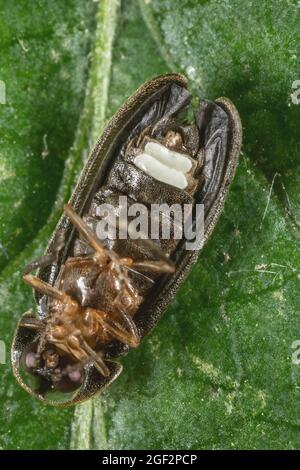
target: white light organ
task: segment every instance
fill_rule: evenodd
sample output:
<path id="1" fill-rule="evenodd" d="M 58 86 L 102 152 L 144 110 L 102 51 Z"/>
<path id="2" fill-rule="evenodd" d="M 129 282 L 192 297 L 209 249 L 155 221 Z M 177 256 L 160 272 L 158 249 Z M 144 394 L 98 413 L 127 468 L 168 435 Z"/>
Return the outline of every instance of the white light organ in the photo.
<path id="1" fill-rule="evenodd" d="M 179 153 L 169 149 L 163 145 L 157 142 L 150 141 L 146 143 L 144 151 L 135 157 L 134 164 L 145 173 L 159 181 L 184 190 L 188 185 L 187 175 L 191 172 L 193 165 L 193 161 L 187 154 Z"/>

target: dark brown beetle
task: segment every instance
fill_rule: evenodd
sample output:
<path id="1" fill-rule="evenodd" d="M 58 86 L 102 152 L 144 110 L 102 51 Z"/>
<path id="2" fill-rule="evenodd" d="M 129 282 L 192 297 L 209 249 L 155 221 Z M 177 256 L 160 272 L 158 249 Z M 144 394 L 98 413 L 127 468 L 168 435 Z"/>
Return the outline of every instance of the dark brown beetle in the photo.
<path id="1" fill-rule="evenodd" d="M 120 208 L 118 204 L 119 196 L 126 196 L 129 205 L 139 202 L 148 207 L 152 204 L 204 204 L 204 242 L 208 239 L 222 210 L 227 192 L 234 175 L 240 150 L 242 134 L 239 116 L 233 104 L 226 98 L 220 98 L 213 102 L 202 100 L 194 114 L 193 122 L 187 122 L 184 113 L 190 106 L 191 96 L 187 89 L 187 80 L 182 75 L 168 74 L 154 78 L 137 90 L 114 116 L 97 142 L 85 166 L 65 212 L 59 222 L 44 256 L 27 267 L 23 280 L 34 287 L 38 311 L 37 317 L 31 311 L 24 314 L 17 328 L 12 348 L 12 363 L 14 375 L 25 390 L 46 403 L 58 406 L 74 404 L 90 398 L 110 384 L 120 374 L 122 367 L 116 360 L 138 344 L 157 322 L 172 299 L 191 266 L 197 259 L 201 249 L 186 251 L 183 240 L 179 241 L 173 236 L 168 241 L 159 236 L 156 240 L 108 239 L 102 242 L 97 237 L 96 226 L 101 218 L 97 210 L 102 203 L 109 203 L 117 215 Z M 39 268 L 37 277 L 28 273 L 35 268 Z M 164 213 L 161 220 L 170 218 L 170 214 Z M 168 220 L 174 230 L 174 219 Z"/>

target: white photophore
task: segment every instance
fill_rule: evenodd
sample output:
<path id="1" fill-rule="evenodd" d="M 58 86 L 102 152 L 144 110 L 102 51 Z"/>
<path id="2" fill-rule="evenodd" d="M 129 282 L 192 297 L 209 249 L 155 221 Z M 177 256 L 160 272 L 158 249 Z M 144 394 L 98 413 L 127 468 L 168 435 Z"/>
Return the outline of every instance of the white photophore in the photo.
<path id="1" fill-rule="evenodd" d="M 157 142 L 150 141 L 145 146 L 144 152 L 136 156 L 133 163 L 140 169 L 157 180 L 181 189 L 185 189 L 187 187 L 188 183 L 186 175 L 192 168 L 192 161 L 188 155 L 179 153 L 169 149 Z"/>

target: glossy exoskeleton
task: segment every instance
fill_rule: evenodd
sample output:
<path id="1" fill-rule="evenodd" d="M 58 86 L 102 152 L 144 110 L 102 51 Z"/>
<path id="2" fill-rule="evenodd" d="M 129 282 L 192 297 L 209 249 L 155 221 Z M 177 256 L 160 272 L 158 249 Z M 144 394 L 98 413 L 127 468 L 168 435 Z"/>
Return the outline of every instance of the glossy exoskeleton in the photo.
<path id="1" fill-rule="evenodd" d="M 213 102 L 202 100 L 188 122 L 191 98 L 185 77 L 175 74 L 169 74 L 152 79 L 141 87 L 116 113 L 97 142 L 84 168 L 78 183 L 51 240 L 44 256 L 30 264 L 23 279 L 34 288 L 38 311 L 38 316 L 29 311 L 23 315 L 18 325 L 12 348 L 12 362 L 14 374 L 19 382 L 28 392 L 47 403 L 64 406 L 89 399 L 108 385 L 121 373 L 122 365 L 115 360 L 135 347 L 159 320 L 191 266 L 197 259 L 200 249 L 189 251 L 185 249 L 184 241 L 172 236 L 168 240 L 160 236 L 155 240 L 115 239 L 98 240 L 96 227 L 101 218 L 98 209 L 101 204 L 110 204 L 116 216 L 120 213 L 119 196 L 126 196 L 128 206 L 138 202 L 150 209 L 151 204 L 204 204 L 204 242 L 208 239 L 222 210 L 227 192 L 235 172 L 241 144 L 241 123 L 236 109 L 227 98 L 220 98 Z M 167 219 L 174 233 L 174 222 L 169 213 L 162 211 L 160 225 Z M 29 273 L 35 268 L 39 268 L 36 276 Z"/>

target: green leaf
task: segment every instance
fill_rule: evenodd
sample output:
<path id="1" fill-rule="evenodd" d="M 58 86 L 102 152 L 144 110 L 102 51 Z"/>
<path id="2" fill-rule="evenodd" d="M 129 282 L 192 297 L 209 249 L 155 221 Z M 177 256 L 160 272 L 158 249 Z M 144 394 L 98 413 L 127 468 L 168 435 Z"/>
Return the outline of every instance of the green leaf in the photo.
<path id="1" fill-rule="evenodd" d="M 193 89 L 211 99 L 224 95 L 232 99 L 240 110 L 244 128 L 244 151 L 220 224 L 195 267 L 161 322 L 137 350 L 133 351 L 123 360 L 124 372 L 103 396 L 89 406 L 90 414 L 84 426 L 86 442 L 89 447 L 114 449 L 227 448 L 297 448 L 299 443 L 299 367 L 292 365 L 292 344 L 300 330 L 298 289 L 300 276 L 299 233 L 297 218 L 299 211 L 299 186 L 294 183 L 299 177 L 299 142 L 297 128 L 300 108 L 291 103 L 292 82 L 297 78 L 299 63 L 296 47 L 299 42 L 299 9 L 290 2 L 283 10 L 277 2 L 217 2 L 140 0 L 139 5 L 150 32 L 144 30 L 140 15 L 136 10 L 136 2 L 126 2 L 115 46 L 109 110 L 114 110 L 136 86 L 136 76 L 141 81 L 168 69 L 182 71 L 188 75 Z M 75 430 L 80 432 L 84 408 L 80 408 L 75 416 Z"/>
<path id="2" fill-rule="evenodd" d="M 5 83 L 6 93 L 6 105 L 0 105 L 1 145 L 0 160 L 0 267 L 4 266 L 34 238 L 38 230 L 45 224 L 55 200 L 68 150 L 73 143 L 74 135 L 83 101 L 88 62 L 87 57 L 92 37 L 94 7 L 92 2 L 85 2 L 80 7 L 76 1 L 71 1 L 65 6 L 60 2 L 55 1 L 48 4 L 42 1 L 33 2 L 21 1 L 6 2 L 1 0 L 0 46 L 1 50 L 0 60 L 1 80 Z"/>

